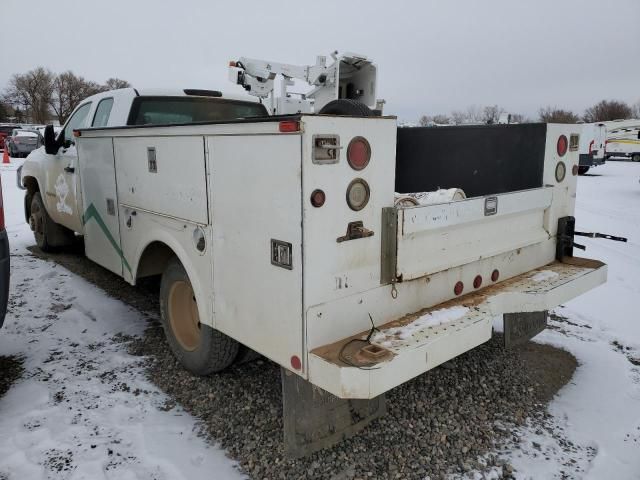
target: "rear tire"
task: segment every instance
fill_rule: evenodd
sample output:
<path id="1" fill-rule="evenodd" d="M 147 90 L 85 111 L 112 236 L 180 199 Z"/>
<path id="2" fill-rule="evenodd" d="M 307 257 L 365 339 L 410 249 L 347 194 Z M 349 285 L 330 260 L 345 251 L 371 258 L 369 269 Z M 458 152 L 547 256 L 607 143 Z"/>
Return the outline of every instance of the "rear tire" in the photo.
<path id="1" fill-rule="evenodd" d="M 359 101 L 348 99 L 337 99 L 326 104 L 318 113 L 320 114 L 345 116 L 364 117 L 369 117 L 374 115 L 373 111 L 367 106 Z"/>
<path id="2" fill-rule="evenodd" d="M 29 223 L 34 235 L 37 244 L 40 249 L 45 252 L 49 252 L 54 251 L 58 248 L 68 246 L 72 244 L 74 239 L 74 233 L 70 230 L 56 223 L 52 220 L 47 212 L 40 194 L 40 192 L 35 192 L 31 201 L 31 206 L 29 219 Z"/>
<path id="3" fill-rule="evenodd" d="M 632 161 L 636 162 L 640 162 L 640 154 L 637 153 L 632 155 Z"/>
<path id="4" fill-rule="evenodd" d="M 583 175 L 587 173 L 589 171 L 590 167 L 591 166 L 579 166 L 579 167 L 578 171 L 579 175 Z"/>
<path id="5" fill-rule="evenodd" d="M 192 285 L 184 268 L 178 259 L 174 258 L 169 263 L 162 276 L 160 291 L 160 306 L 162 323 L 167 341 L 174 355 L 184 368 L 193 373 L 202 376 L 223 370 L 233 363 L 238 355 L 239 343 L 215 329 L 201 323 Z"/>

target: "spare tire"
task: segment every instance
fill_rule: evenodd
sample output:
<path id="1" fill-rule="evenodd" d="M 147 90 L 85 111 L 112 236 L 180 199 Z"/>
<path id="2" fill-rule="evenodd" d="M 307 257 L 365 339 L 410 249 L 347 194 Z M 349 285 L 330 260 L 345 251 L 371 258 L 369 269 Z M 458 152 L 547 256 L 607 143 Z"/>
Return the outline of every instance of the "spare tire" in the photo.
<path id="1" fill-rule="evenodd" d="M 334 100 L 328 103 L 318 112 L 319 114 L 361 117 L 369 117 L 374 115 L 373 111 L 367 106 L 359 101 L 348 99 L 337 99 L 339 100 Z"/>

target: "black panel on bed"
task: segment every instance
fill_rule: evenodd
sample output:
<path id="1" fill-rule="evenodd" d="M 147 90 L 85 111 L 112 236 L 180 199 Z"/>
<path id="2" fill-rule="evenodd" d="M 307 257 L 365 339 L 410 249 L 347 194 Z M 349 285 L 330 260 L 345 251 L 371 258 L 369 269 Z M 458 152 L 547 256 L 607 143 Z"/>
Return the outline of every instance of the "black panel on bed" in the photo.
<path id="1" fill-rule="evenodd" d="M 453 126 L 447 127 L 398 127 L 396 162 L 396 193 L 431 191 L 441 188 L 462 188 L 468 197 L 474 197 L 540 187 L 542 186 L 546 132 L 546 124 L 534 124 Z"/>

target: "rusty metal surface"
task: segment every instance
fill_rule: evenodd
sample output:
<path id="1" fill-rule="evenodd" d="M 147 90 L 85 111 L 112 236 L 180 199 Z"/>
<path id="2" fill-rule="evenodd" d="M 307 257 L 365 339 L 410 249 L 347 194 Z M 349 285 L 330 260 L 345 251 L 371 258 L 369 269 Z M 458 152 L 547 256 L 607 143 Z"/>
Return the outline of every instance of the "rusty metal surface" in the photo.
<path id="1" fill-rule="evenodd" d="M 357 433 L 367 426 L 371 421 L 383 415 L 386 411 L 385 396 L 381 395 L 371 400 L 351 400 L 341 399 L 313 385 L 307 381 L 283 368 L 281 371 L 283 395 L 283 414 L 285 451 L 288 456 L 296 458 L 306 456 L 316 451 L 333 445 Z"/>
<path id="2" fill-rule="evenodd" d="M 594 260 L 571 257 L 562 262 L 555 262 L 477 291 L 413 313 L 378 327 L 379 333 L 372 343 L 379 342 L 394 355 L 383 358 L 380 362 L 388 361 L 405 349 L 418 347 L 437 340 L 441 337 L 471 326 L 495 315 L 491 310 L 490 301 L 492 297 L 505 293 L 516 293 L 541 294 L 601 267 L 604 263 Z M 469 308 L 468 312 L 455 320 L 435 326 L 426 326 L 415 330 L 409 335 L 397 335 L 397 328 L 409 325 L 420 317 L 438 310 L 461 306 Z M 341 366 L 349 366 L 340 359 L 340 354 L 353 339 L 364 339 L 368 332 L 362 332 L 334 343 L 316 348 L 311 353 L 331 363 Z M 536 281 L 533 277 L 541 273 L 548 278 Z"/>

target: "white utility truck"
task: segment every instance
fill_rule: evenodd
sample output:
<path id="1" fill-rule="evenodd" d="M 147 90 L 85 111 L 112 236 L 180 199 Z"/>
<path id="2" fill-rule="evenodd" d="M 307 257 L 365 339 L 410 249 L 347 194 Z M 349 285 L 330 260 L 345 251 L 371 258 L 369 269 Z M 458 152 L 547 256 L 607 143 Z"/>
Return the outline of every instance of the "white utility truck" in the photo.
<path id="1" fill-rule="evenodd" d="M 607 267 L 599 261 L 574 257 L 574 208 L 578 167 L 579 129 L 574 125 L 528 124 L 430 128 L 398 128 L 395 117 L 375 116 L 358 98 L 375 107 L 375 67 L 368 61 L 364 85 L 351 81 L 359 70 L 336 59 L 331 73 L 306 78 L 320 88 L 314 99 L 317 114 L 306 113 L 306 104 L 273 101 L 277 114 L 290 107 L 302 113 L 269 116 L 261 103 L 228 99 L 216 92 L 186 91 L 178 95 L 150 95 L 130 89 L 103 93 L 86 100 L 75 110 L 57 139 L 49 128 L 45 147 L 26 159 L 19 182 L 26 188 L 26 214 L 41 249 L 64 245 L 74 232 L 84 236 L 86 256 L 134 285 L 142 277 L 161 275 L 160 301 L 162 320 L 171 350 L 187 369 L 202 376 L 228 367 L 248 347 L 282 366 L 285 448 L 292 455 L 303 455 L 353 434 L 385 410 L 383 393 L 491 339 L 493 318 L 503 316 L 507 344 L 526 340 L 546 327 L 547 311 L 605 282 Z M 446 203 L 422 204 L 395 202 L 397 194 L 437 191 L 440 187 L 465 191 Z M 251 79 L 250 62 L 241 62 L 239 69 Z"/>
<path id="2" fill-rule="evenodd" d="M 583 175 L 588 172 L 591 168 L 605 164 L 605 147 L 607 136 L 606 124 L 601 123 L 588 123 L 580 124 L 582 128 L 580 133 L 579 156 L 579 174 Z"/>

